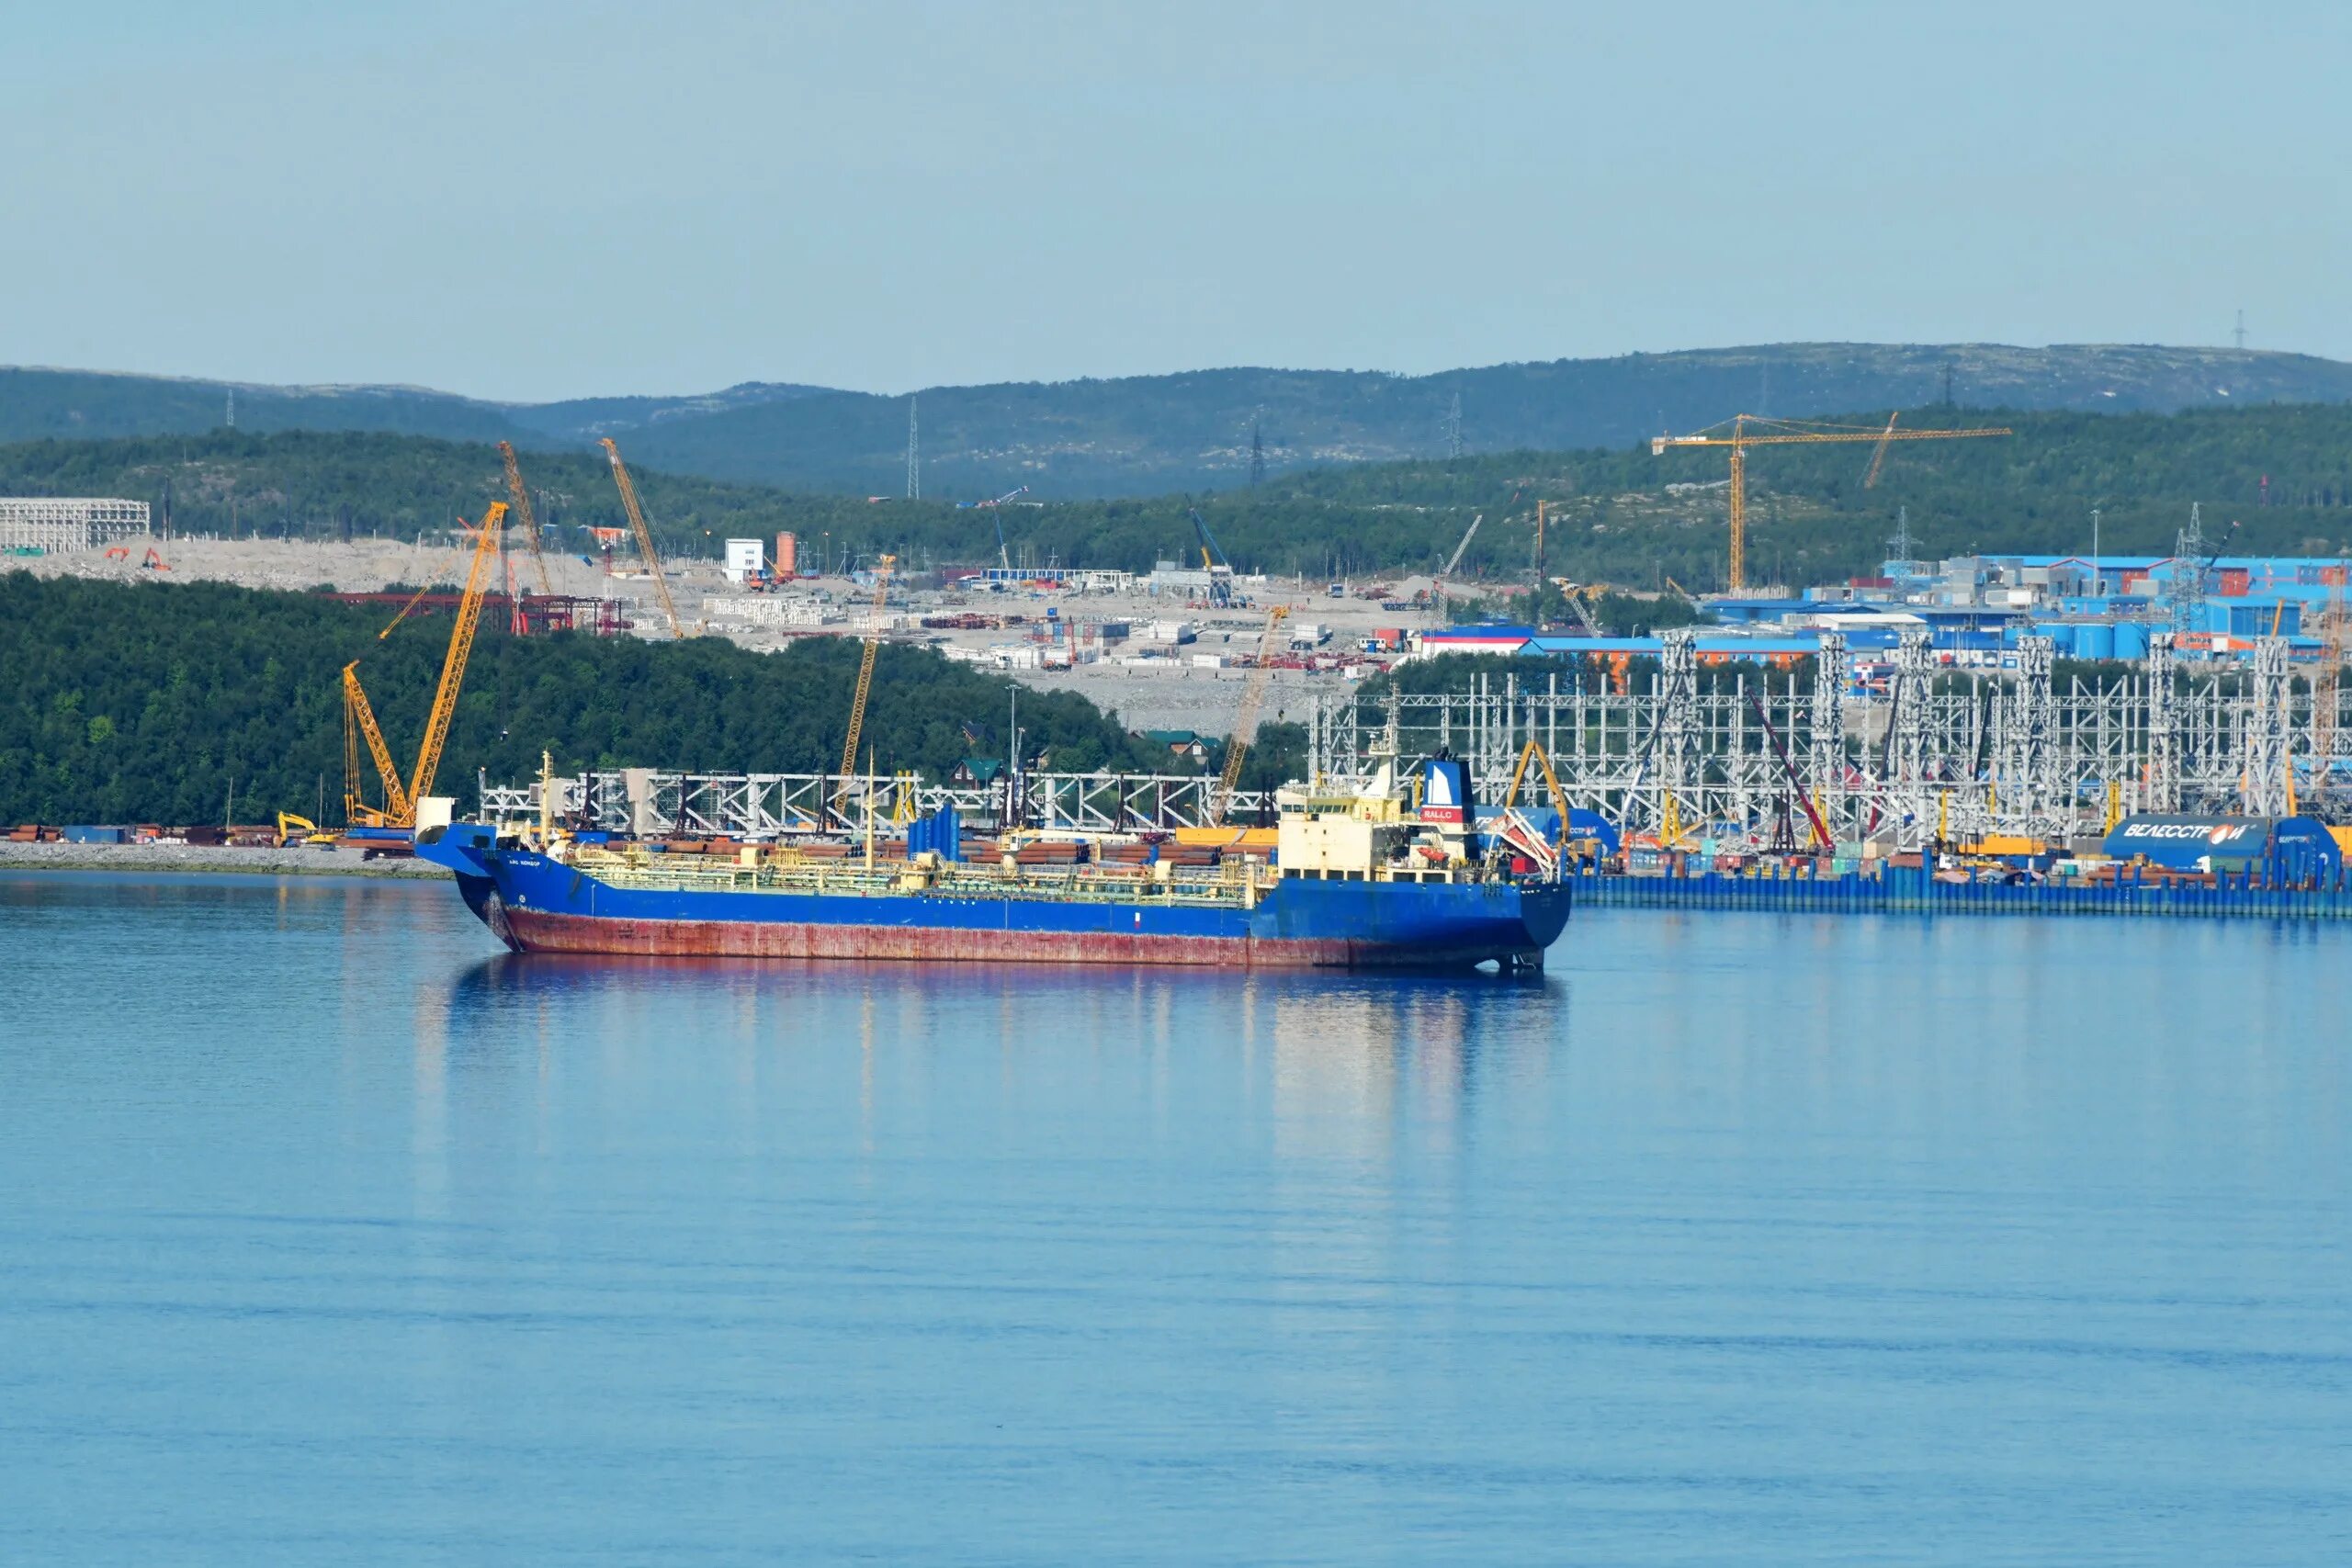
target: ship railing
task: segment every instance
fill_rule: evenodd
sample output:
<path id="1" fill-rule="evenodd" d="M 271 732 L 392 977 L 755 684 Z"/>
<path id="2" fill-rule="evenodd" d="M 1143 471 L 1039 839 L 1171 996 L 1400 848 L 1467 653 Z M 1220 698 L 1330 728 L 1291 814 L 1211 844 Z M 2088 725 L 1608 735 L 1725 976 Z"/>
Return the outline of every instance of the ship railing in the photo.
<path id="1" fill-rule="evenodd" d="M 572 863 L 612 886 L 633 889 L 715 892 L 806 891 L 851 896 L 920 891 L 953 897 L 1065 898 L 1074 901 L 1154 903 L 1216 906 L 1249 900 L 1252 888 L 1272 886 L 1267 868 L 1248 864 L 1221 864 L 1205 876 L 1158 878 L 1148 866 L 1131 867 L 1095 863 L 1067 867 L 1024 866 L 1010 871 L 990 863 L 956 863 L 935 868 L 890 857 L 867 867 L 861 857 L 844 860 L 804 858 L 786 851 L 762 856 L 756 863 L 652 856 L 640 852 L 582 853 Z"/>

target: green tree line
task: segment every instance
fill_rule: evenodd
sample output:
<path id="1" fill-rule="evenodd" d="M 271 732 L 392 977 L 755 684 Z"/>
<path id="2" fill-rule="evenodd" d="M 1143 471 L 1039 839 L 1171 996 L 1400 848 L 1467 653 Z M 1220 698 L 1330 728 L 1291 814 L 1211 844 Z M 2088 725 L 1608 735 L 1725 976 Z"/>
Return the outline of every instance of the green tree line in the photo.
<path id="1" fill-rule="evenodd" d="M 339 819 L 344 772 L 341 668 L 354 659 L 404 776 L 415 755 L 447 645 L 446 616 L 416 616 L 380 643 L 381 614 L 312 595 L 246 590 L 223 585 L 40 580 L 17 570 L 0 575 L 0 667 L 9 677 L 0 706 L 0 821 L 198 823 L 265 820 L 280 809 Z M 560 770 L 640 766 L 718 772 L 820 772 L 837 768 L 861 649 L 850 638 L 808 639 L 782 653 L 759 654 L 712 637 L 666 644 L 573 634 L 516 638 L 486 621 L 475 646 L 436 789 L 470 807 L 478 769 L 495 782 L 535 778 L 544 749 Z M 915 769 L 943 780 L 966 755 L 1003 753 L 1006 682 L 924 649 L 888 647 L 881 652 L 865 729 L 877 770 Z M 1167 757 L 1131 737 L 1080 695 L 1023 689 L 1019 712 L 1026 750 L 1055 769 L 1170 772 Z"/>

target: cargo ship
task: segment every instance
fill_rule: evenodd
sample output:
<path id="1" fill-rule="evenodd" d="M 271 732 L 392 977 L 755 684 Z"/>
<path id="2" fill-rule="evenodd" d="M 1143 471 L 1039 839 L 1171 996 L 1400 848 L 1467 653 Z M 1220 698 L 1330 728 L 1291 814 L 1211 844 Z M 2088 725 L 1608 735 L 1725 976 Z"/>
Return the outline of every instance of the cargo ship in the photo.
<path id="1" fill-rule="evenodd" d="M 1014 852 L 969 860 L 951 807 L 913 825 L 901 854 L 880 854 L 872 829 L 852 858 L 820 859 L 786 845 L 742 847 L 731 860 L 646 853 L 642 847 L 577 844 L 543 818 L 540 831 L 503 835 L 493 824 L 458 821 L 418 834 L 417 855 L 452 871 L 464 901 L 500 942 L 518 953 L 1289 967 L 1536 970 L 1566 926 L 1572 897 L 1541 827 L 1516 811 L 1487 816 L 1453 804 L 1469 797 L 1460 761 L 1435 759 L 1409 803 L 1385 766 L 1365 792 L 1341 795 L 1287 789 L 1278 796 L 1274 854 L 1226 858 L 1216 864 L 1024 863 Z"/>

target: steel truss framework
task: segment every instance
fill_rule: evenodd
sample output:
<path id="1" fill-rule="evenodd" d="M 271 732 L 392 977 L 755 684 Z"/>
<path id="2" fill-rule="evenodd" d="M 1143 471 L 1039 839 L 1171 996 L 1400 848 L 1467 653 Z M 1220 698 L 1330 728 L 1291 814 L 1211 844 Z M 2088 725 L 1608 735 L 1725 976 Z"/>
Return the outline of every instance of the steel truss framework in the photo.
<path id="1" fill-rule="evenodd" d="M 1763 848 L 1787 842 L 1793 785 L 1802 789 L 1838 844 L 1881 837 L 1903 848 L 1991 833 L 2052 839 L 2098 832 L 2110 814 L 2140 811 L 2278 815 L 2290 809 L 2352 809 L 2352 732 L 2336 689 L 2335 723 L 2313 726 L 2312 682 L 2290 671 L 2284 641 L 2265 641 L 2251 670 L 2183 665 L 2161 633 L 2135 672 L 2056 686 L 2050 642 L 2028 637 L 2011 671 L 1941 671 L 1924 636 L 1900 646 L 1886 690 L 1856 696 L 1838 680 L 1741 670 L 1702 681 L 1686 648 L 1674 649 L 1647 691 L 1622 694 L 1555 674 L 1540 689 L 1484 674 L 1464 693 L 1321 701 L 1310 720 L 1308 770 L 1318 788 L 1363 787 L 1385 760 L 1447 750 L 1470 761 L 1477 798 L 1497 805 L 1529 739 L 1548 751 L 1566 803 L 1634 832 Z M 1197 775 L 1035 773 L 987 785 L 934 784 L 908 774 L 849 781 L 838 809 L 828 808 L 840 780 L 826 774 L 716 774 L 630 770 L 558 779 L 559 812 L 582 828 L 751 839 L 902 822 L 952 802 L 977 827 L 1001 827 L 1010 814 L 1022 827 L 1117 833 L 1207 825 L 1215 779 Z M 506 824 L 537 818 L 537 785 L 495 786 L 482 781 L 484 817 Z M 1243 792 L 1231 820 L 1264 820 L 1272 800 Z M 1826 637 L 1822 670 L 1843 666 L 1842 649 Z"/>
<path id="2" fill-rule="evenodd" d="M 1214 776 L 1040 773 L 1023 774 L 1016 784 L 933 784 L 907 773 L 842 781 L 837 775 L 766 773 L 724 774 L 628 770 L 590 773 L 556 779 L 557 815 L 579 829 L 705 838 L 723 835 L 754 840 L 821 830 L 862 831 L 869 820 L 884 830 L 951 804 L 976 827 L 1001 828 L 1010 794 L 1019 825 L 1046 831 L 1134 832 L 1209 825 Z M 481 809 L 485 819 L 508 827 L 537 819 L 538 785 L 495 785 L 481 780 Z M 1272 806 L 1264 792 L 1238 791 L 1226 820 L 1239 827 L 1259 820 Z"/>
<path id="3" fill-rule="evenodd" d="M 2327 803 L 2352 807 L 2352 750 L 2346 750 L 2339 692 L 2337 723 L 2313 729 L 2311 682 L 2290 672 L 2283 640 L 2260 648 L 2253 670 L 2183 666 L 2161 636 L 2149 660 L 2130 674 L 2055 683 L 2050 641 L 2026 638 L 2013 671 L 1939 671 L 1924 635 L 1900 646 L 1885 691 L 1853 696 L 1839 681 L 1751 671 L 1723 671 L 1712 685 L 1692 681 L 1684 660 L 1667 658 L 1646 691 L 1620 695 L 1565 673 L 1536 688 L 1483 674 L 1467 693 L 1346 700 L 1317 708 L 1310 730 L 1310 770 L 1326 784 L 1364 780 L 1390 743 L 1406 758 L 1444 748 L 1469 760 L 1478 797 L 1497 802 L 1528 739 L 1549 751 L 1565 801 L 1631 832 L 1652 833 L 1679 819 L 1679 842 L 1770 846 L 1789 822 L 1791 767 L 1838 843 L 1883 836 L 1903 848 L 1994 832 L 2047 839 L 2099 832 L 2111 811 L 2275 814 Z M 1783 765 L 1766 733 L 1767 721 L 1791 756 Z"/>

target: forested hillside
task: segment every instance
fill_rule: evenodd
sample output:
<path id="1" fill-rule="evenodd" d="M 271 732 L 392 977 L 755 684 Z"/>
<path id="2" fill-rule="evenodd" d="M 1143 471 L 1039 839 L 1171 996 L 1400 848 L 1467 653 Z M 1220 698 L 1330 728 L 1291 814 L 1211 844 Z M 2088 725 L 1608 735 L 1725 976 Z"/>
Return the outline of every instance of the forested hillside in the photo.
<path id="1" fill-rule="evenodd" d="M 1407 460 L 1464 454 L 1622 446 L 1662 430 L 1689 431 L 1741 412 L 1785 417 L 1940 404 L 2114 412 L 2352 400 L 2352 365 L 2288 353 L 2143 345 L 2071 345 L 1785 344 L 1482 367 L 1408 378 L 1378 372 L 1228 368 L 1117 378 L 923 389 L 920 395 L 923 489 L 931 496 L 975 500 L 1027 483 L 1039 497 L 1136 496 L 1248 485 L 1255 457 L 1271 476 L 1322 466 Z M 634 459 L 674 473 L 854 496 L 903 493 L 910 399 L 770 382 L 749 382 L 704 395 L 590 397 L 541 404 L 503 403 L 404 387 L 235 387 L 237 429 L 390 432 L 582 451 L 600 434 L 620 436 Z M 205 434 L 224 423 L 231 387 L 222 382 L 0 367 L 0 441 Z"/>
<path id="2" fill-rule="evenodd" d="M 2302 355 L 2149 346 L 1889 345 L 1788 344 L 1497 366 L 1410 378 L 1365 372 L 1225 369 L 1116 379 L 924 389 L 920 400 L 926 492 L 978 496 L 1026 482 L 1041 496 L 1136 495 L 1248 484 L 1255 441 L 1268 472 L 1448 455 L 1455 429 L 1465 454 L 1622 446 L 1665 430 L 1688 431 L 1743 412 L 1784 416 L 1924 406 L 1946 398 L 1973 406 L 2162 413 L 2199 406 L 2352 400 L 2352 367 Z M 667 423 L 638 438 L 641 457 L 670 470 L 818 490 L 901 491 L 909 400 L 837 393 Z"/>
<path id="3" fill-rule="evenodd" d="M 17 571 L 0 576 L 0 821 L 218 822 L 232 806 L 238 821 L 266 820 L 277 810 L 339 813 L 343 769 L 341 666 L 357 657 L 376 712 L 404 769 L 413 758 L 447 641 L 446 618 L 414 618 L 379 645 L 380 614 L 319 598 L 210 585 L 40 581 Z M 637 765 L 715 771 L 814 772 L 837 767 L 860 649 L 852 639 L 814 639 L 782 654 L 758 655 L 713 637 L 672 645 L 571 636 L 516 639 L 484 622 L 441 772 L 439 789 L 471 806 L 477 767 L 508 782 L 536 776 L 544 748 L 562 769 Z M 992 752 L 1004 748 L 1002 682 L 923 650 L 890 649 L 881 657 L 865 728 L 878 770 L 916 768 L 940 779 L 974 749 L 962 726 L 969 724 Z M 1019 714 L 1026 739 L 1057 767 L 1165 771 L 1166 756 L 1139 747 L 1081 696 L 1027 692 Z"/>
<path id="4" fill-rule="evenodd" d="M 2173 415 L 1921 409 L 1904 413 L 1900 428 L 2007 424 L 2013 437 L 1892 446 L 1878 486 L 1865 490 L 1870 444 L 1761 448 L 1750 459 L 1750 581 L 1822 581 L 1874 568 L 1905 512 L 1916 553 L 2087 550 L 2094 507 L 2109 553 L 2165 553 L 2194 502 L 2216 523 L 2241 519 L 2235 550 L 2332 555 L 2352 552 L 2352 407 L 2300 405 L 2197 411 Z M 1651 456 L 1646 445 L 1563 453 L 1521 452 L 1312 470 L 1195 499 L 1213 532 L 1242 570 L 1352 577 L 1436 570 L 1476 516 L 1485 518 L 1459 571 L 1466 580 L 1526 581 L 1532 568 L 1535 504 L 1549 502 L 1549 560 L 1556 573 L 1649 588 L 1671 576 L 1694 592 L 1722 583 L 1725 455 L 1708 448 Z M 390 435 L 220 434 L 181 439 L 36 443 L 0 449 L 0 494 L 120 494 L 167 505 L 176 528 L 321 537 L 443 527 L 505 493 L 493 449 Z M 1144 569 L 1193 551 L 1187 497 L 1015 504 L 1001 510 L 786 492 L 640 469 L 636 476 L 664 549 L 712 556 L 726 536 L 796 530 L 815 554 L 894 550 L 912 566 L 992 562 L 1000 521 L 1016 561 Z M 623 523 L 608 469 L 599 457 L 533 455 L 525 468 L 561 548 L 582 548 L 577 525 Z"/>

